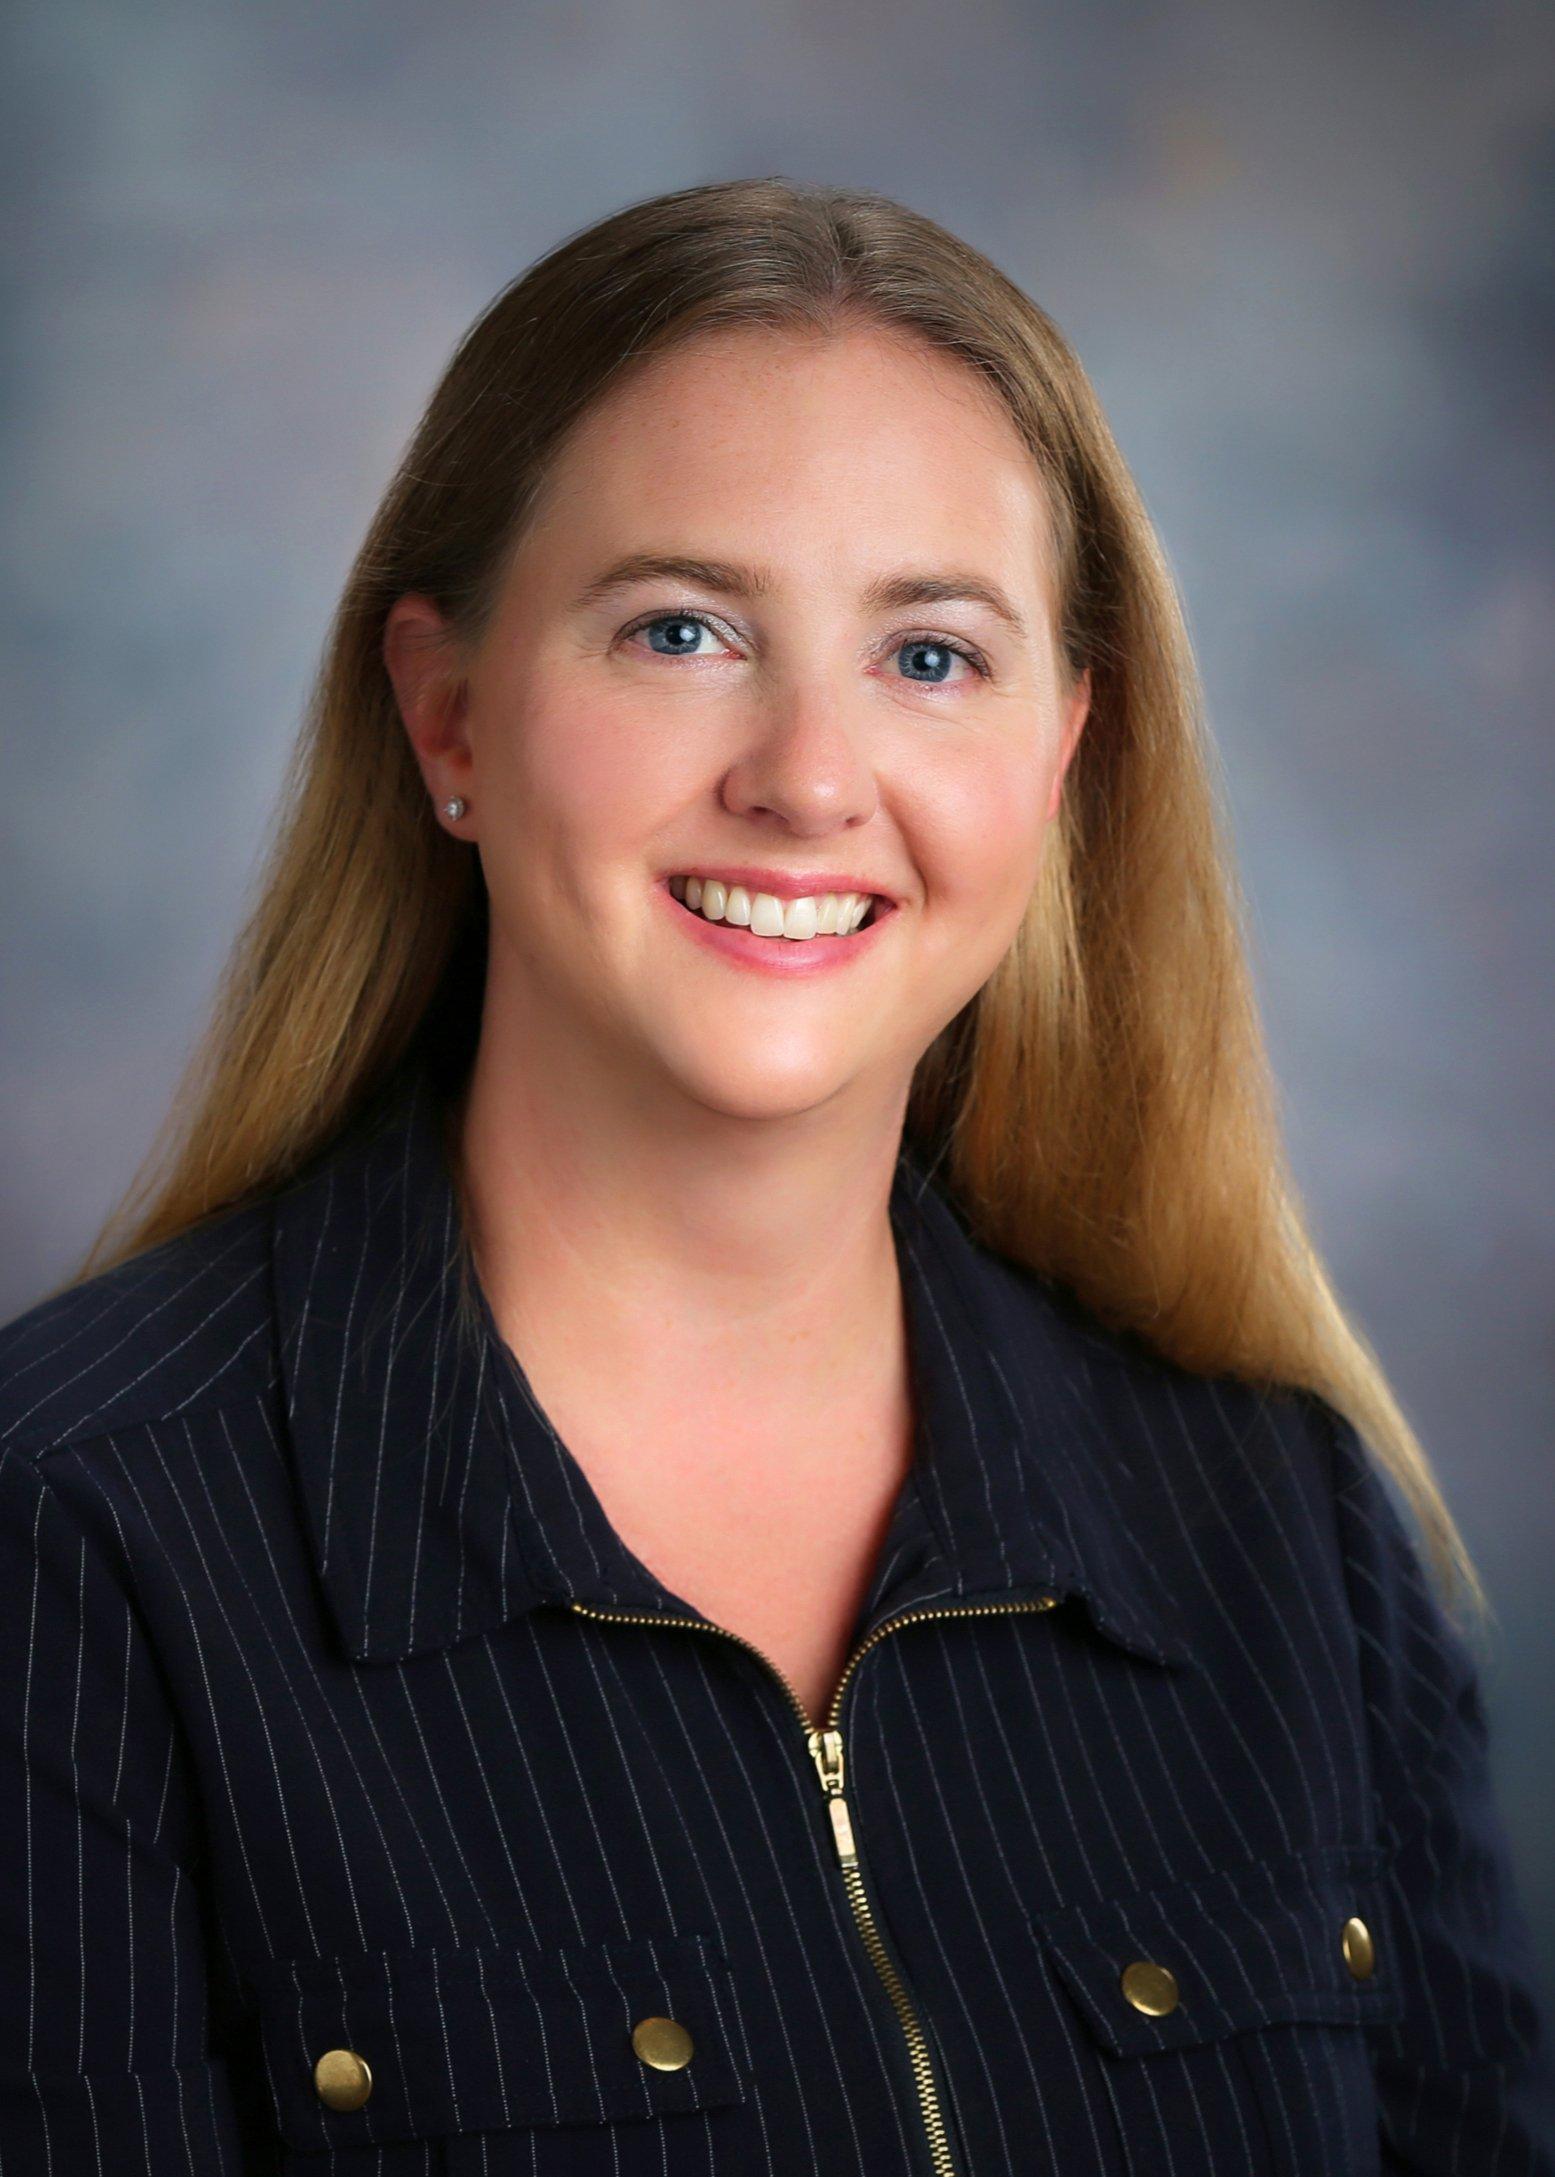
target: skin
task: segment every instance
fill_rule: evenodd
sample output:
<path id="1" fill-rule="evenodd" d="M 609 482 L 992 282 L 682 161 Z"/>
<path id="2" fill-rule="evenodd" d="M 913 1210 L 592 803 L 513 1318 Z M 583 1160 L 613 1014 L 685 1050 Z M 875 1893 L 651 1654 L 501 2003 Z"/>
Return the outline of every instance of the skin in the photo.
<path id="1" fill-rule="evenodd" d="M 626 1542 L 687 1604 L 758 1643 L 818 1714 L 835 1679 L 914 1439 L 902 1294 L 887 1206 L 911 1076 L 921 1054 L 989 976 L 1017 932 L 1089 704 L 1089 678 L 1066 684 L 1053 627 L 1043 490 L 1034 464 L 998 403 L 964 367 L 896 334 L 857 330 L 825 339 L 754 329 L 710 335 L 634 373 L 585 416 L 562 448 L 475 654 L 450 651 L 436 606 L 415 594 L 398 599 L 385 625 L 384 656 L 437 820 L 478 848 L 491 901 L 492 939 L 479 1048 L 457 1129 L 471 1238 L 486 1295 L 538 1398 Z M 833 973 L 783 979 L 739 969 L 683 932 L 652 891 L 660 876 L 733 863 L 861 874 L 900 903 L 873 945 Z M 763 595 L 655 578 L 579 607 L 584 586 L 628 554 L 650 550 L 769 569 Z M 861 601 L 873 578 L 901 572 L 973 571 L 1005 593 L 1025 624 L 1017 634 L 984 603 L 960 598 L 881 611 Z M 970 645 L 989 669 L 920 647 L 933 640 Z M 456 794 L 469 808 L 451 824 L 441 805 Z"/>

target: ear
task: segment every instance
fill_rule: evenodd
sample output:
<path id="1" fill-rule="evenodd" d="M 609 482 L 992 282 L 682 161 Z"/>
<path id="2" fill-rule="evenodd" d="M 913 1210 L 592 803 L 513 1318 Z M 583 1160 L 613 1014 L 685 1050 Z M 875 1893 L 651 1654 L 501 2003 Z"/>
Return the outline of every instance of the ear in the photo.
<path id="1" fill-rule="evenodd" d="M 468 691 L 449 624 L 437 606 L 422 594 L 408 593 L 395 601 L 385 619 L 381 650 L 401 718 L 429 795 L 441 814 L 442 803 L 455 795 L 471 800 L 472 756 L 466 731 Z M 458 836 L 467 840 L 473 836 L 468 814 L 459 824 Z"/>
<path id="2" fill-rule="evenodd" d="M 1091 670 L 1086 667 L 1063 704 L 1059 760 L 1053 779 L 1047 813 L 1049 819 L 1056 817 L 1060 805 L 1063 783 L 1089 713 L 1092 689 Z"/>

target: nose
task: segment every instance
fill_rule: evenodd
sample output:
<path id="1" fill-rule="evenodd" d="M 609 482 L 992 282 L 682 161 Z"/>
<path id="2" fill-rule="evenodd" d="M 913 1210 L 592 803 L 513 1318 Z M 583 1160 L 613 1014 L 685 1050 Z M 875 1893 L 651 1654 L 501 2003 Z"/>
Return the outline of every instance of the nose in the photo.
<path id="1" fill-rule="evenodd" d="M 745 742 L 723 777 L 723 800 L 732 813 L 744 816 L 772 815 L 800 835 L 818 835 L 841 826 L 865 824 L 879 805 L 879 788 L 864 721 L 836 689 L 808 676 L 803 683 L 770 688 L 752 713 Z"/>

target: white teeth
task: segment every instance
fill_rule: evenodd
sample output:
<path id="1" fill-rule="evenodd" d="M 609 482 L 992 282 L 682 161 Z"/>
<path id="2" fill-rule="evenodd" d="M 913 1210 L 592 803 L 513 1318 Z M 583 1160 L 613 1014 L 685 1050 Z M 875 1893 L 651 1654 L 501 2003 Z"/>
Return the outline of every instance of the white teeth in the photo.
<path id="1" fill-rule="evenodd" d="M 669 881 L 672 893 L 687 906 L 707 919 L 749 928 L 757 936 L 803 941 L 815 935 L 849 935 L 861 925 L 870 907 L 873 895 L 850 892 L 785 900 L 761 891 L 751 893 L 739 885 L 726 886 L 716 879 L 676 876 Z"/>

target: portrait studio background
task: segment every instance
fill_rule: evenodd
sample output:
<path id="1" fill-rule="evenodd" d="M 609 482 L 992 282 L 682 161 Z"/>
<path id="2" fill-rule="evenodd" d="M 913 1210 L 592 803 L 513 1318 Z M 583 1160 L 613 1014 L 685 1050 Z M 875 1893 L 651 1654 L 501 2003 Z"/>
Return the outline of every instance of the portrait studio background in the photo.
<path id="1" fill-rule="evenodd" d="M 333 602 L 368 515 L 457 336 L 493 293 L 558 238 L 627 201 L 699 180 L 765 172 L 883 188 L 984 247 L 1059 320 L 1093 377 L 1185 591 L 1252 917 L 1255 966 L 1297 1170 L 1333 1271 L 1437 1464 L 1499 1613 L 1485 1678 L 1500 1789 L 1548 1986 L 1555 1981 L 1555 1687 L 1550 1674 L 1555 1418 L 1551 805 L 1555 442 L 1549 371 L 1555 36 L 1535 8 L 1361 5 L 1044 8 L 988 0 L 741 11 L 703 1 L 498 11 L 459 0 L 358 11 L 33 0 L 8 18 L 16 115 L 7 132 L 3 682 L 6 700 L 0 1318 L 16 1314 L 74 1262 L 143 1156 L 201 1021 L 241 907 Z"/>

